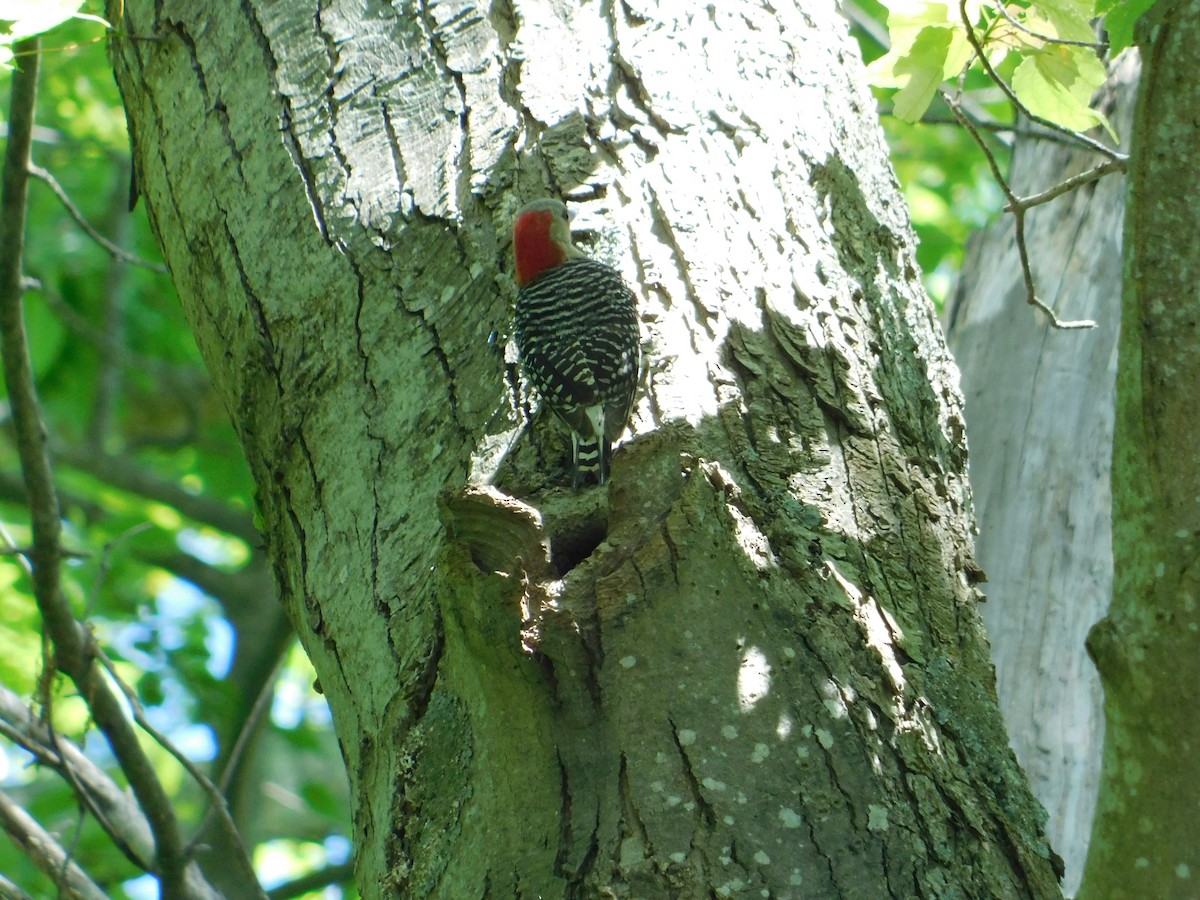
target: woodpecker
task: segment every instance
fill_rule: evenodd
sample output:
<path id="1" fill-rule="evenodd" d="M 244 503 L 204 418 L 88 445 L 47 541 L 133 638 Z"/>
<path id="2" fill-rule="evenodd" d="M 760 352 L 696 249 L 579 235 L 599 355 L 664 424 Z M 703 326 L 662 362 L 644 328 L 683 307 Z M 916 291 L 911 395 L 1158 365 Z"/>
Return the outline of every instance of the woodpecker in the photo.
<path id="1" fill-rule="evenodd" d="M 584 255 L 572 242 L 566 205 L 549 198 L 530 203 L 519 211 L 514 221 L 513 242 L 518 294 L 515 313 L 515 338 L 524 373 L 547 405 L 572 431 L 572 488 L 579 488 L 583 473 L 594 473 L 600 485 L 607 479 L 612 444 L 625 428 L 630 414 L 638 377 L 640 348 L 635 296 L 616 270 Z"/>

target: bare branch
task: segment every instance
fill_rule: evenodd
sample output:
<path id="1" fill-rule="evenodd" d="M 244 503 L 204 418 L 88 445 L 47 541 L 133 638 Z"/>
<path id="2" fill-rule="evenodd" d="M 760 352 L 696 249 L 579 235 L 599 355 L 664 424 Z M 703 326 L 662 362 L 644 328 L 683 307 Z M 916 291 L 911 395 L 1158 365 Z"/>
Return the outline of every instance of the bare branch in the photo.
<path id="1" fill-rule="evenodd" d="M 1027 302 L 1046 314 L 1053 327 L 1064 330 L 1095 328 L 1096 324 L 1093 320 L 1060 320 L 1051 308 L 1038 298 L 1026 247 L 1024 220 L 1026 209 L 1013 192 L 986 143 L 972 121 L 963 112 L 957 99 L 947 94 L 943 94 L 944 100 L 963 126 L 971 135 L 984 154 L 994 179 L 1008 200 L 1008 208 L 1014 215 L 1015 238 L 1022 269 Z"/>
<path id="2" fill-rule="evenodd" d="M 1064 194 L 1095 181 L 1104 176 L 1116 172 L 1123 172 L 1126 168 L 1124 164 L 1111 160 L 1100 164 L 1087 171 L 1068 178 L 1046 190 L 1023 198 L 1016 198 L 1016 206 L 1011 201 L 1005 208 L 1008 212 L 1018 207 L 1026 210 L 1048 202 Z"/>
<path id="3" fill-rule="evenodd" d="M 107 896 L 77 864 L 48 832 L 6 793 L 0 792 L 0 824 L 15 844 L 59 889 L 59 896 L 73 900 L 108 900 Z"/>
<path id="4" fill-rule="evenodd" d="M 117 260 L 145 268 L 160 274 L 169 274 L 164 264 L 147 261 L 123 249 L 99 233 L 87 220 L 60 184 L 50 172 L 30 162 L 27 170 L 29 174 L 46 184 L 64 206 L 69 214 L 84 231 L 91 238 Z"/>
<path id="5" fill-rule="evenodd" d="M 0 900 L 34 900 L 34 898 L 18 887 L 6 877 L 0 874 Z"/>
<path id="6" fill-rule="evenodd" d="M 30 712 L 19 696 L 0 685 L 0 734 L 35 757 L 38 761 L 66 779 L 75 791 L 80 802 L 87 808 L 125 856 L 135 865 L 144 870 L 150 870 L 153 860 L 153 839 L 148 823 L 132 797 L 117 785 L 72 742 L 60 740 L 58 734 Z"/>
<path id="7" fill-rule="evenodd" d="M 71 741 L 64 740 L 30 711 L 18 695 L 0 685 L 0 734 L 35 757 L 40 763 L 62 776 L 72 787 L 81 803 L 94 817 L 126 858 L 143 870 L 151 870 L 154 852 L 153 836 L 145 816 L 132 795 L 118 785 Z M 219 900 L 218 896 L 204 880 L 197 863 L 190 862 L 187 867 L 188 896 L 208 900 Z"/>

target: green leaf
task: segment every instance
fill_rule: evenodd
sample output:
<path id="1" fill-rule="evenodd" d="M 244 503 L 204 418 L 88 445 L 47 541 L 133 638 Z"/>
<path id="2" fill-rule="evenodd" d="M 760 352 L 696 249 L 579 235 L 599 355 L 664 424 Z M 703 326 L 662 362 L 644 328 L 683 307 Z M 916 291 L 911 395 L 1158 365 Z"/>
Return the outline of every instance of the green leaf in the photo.
<path id="1" fill-rule="evenodd" d="M 895 72 L 898 77 L 908 76 L 907 80 L 894 99 L 894 113 L 902 120 L 912 122 L 919 120 L 928 107 L 938 87 L 944 79 L 945 64 L 952 40 L 951 29 L 944 27 L 928 26 L 922 29 L 907 55 L 896 63 Z"/>
<path id="2" fill-rule="evenodd" d="M 1127 0 L 1127 2 L 1113 4 L 1106 12 L 1104 22 L 1109 38 L 1111 56 L 1115 55 L 1133 43 L 1135 25 L 1144 14 L 1155 5 L 1156 0 Z"/>
<path id="3" fill-rule="evenodd" d="M 1095 41 L 1096 37 L 1091 24 L 1094 13 L 1094 4 L 1089 0 L 1041 0 L 1030 7 L 1031 15 L 1047 20 L 1052 26 L 1057 37 L 1068 40 L 1087 41 Z"/>
<path id="4" fill-rule="evenodd" d="M 910 54 L 914 45 L 926 28 L 949 28 L 956 20 L 949 19 L 949 8 L 944 4 L 931 4 L 916 0 L 893 0 L 889 7 L 887 20 L 891 49 L 868 66 L 868 73 L 872 83 L 880 87 L 902 87 L 905 81 L 898 76 L 897 68 Z"/>
<path id="5" fill-rule="evenodd" d="M 1069 129 L 1082 132 L 1102 125 L 1115 140 L 1116 135 L 1106 117 L 1090 107 L 1091 98 L 1106 79 L 1104 66 L 1090 48 L 1057 45 L 1048 47 L 1025 58 L 1013 74 L 1012 87 L 1018 98 L 1031 113 Z"/>

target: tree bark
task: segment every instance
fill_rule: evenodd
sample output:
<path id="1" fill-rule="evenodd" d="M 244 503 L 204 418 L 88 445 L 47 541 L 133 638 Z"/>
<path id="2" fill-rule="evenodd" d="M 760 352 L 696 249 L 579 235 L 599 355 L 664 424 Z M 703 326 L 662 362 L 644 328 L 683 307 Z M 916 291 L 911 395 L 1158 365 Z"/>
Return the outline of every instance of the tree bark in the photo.
<path id="1" fill-rule="evenodd" d="M 248 452 L 281 594 L 329 701 L 351 784 L 358 884 L 365 896 L 709 897 L 1058 896 L 1039 811 L 1007 746 L 976 608 L 965 451 L 955 374 L 916 274 L 911 235 L 853 47 L 833 4 L 713 7 L 676 15 L 651 3 L 432 5 L 253 3 L 222 7 L 128 1 L 114 52 L 148 208 L 202 351 Z M 503 344 L 509 328 L 508 226 L 521 202 L 548 192 L 573 201 L 581 241 L 637 285 L 650 368 L 629 442 L 615 454 L 611 484 L 574 495 L 554 484 L 561 470 L 547 416 L 524 436 Z"/>
<path id="2" fill-rule="evenodd" d="M 961 372 L 971 456 L 970 475 L 979 529 L 976 554 L 988 578 L 987 601 L 981 608 L 997 672 L 998 693 L 1013 747 L 1037 797 L 1049 812 L 1047 835 L 1065 861 L 1064 892 L 1071 896 L 1080 883 L 1094 812 L 1104 734 L 1100 680 L 1085 650 L 1086 633 L 1108 608 L 1112 582 L 1110 478 L 1117 340 L 1120 325 L 1121 229 L 1125 205 L 1125 178 L 1115 174 L 1030 212 L 1026 219 L 1027 242 L 1037 287 L 1062 319 L 1092 319 L 1098 326 L 1091 331 L 1058 331 L 1028 305 L 1010 216 L 973 237 L 954 296 L 945 309 L 947 337 Z M 1096 155 L 1038 137 L 1022 138 L 1016 142 L 1009 181 L 1017 195 L 1032 195 L 1093 166 Z M 1101 103 L 1120 135 L 1128 139 L 1137 74 L 1136 55 L 1127 54 L 1114 70 Z"/>
<path id="3" fill-rule="evenodd" d="M 1193 76 L 1200 37 L 1200 5 L 1193 1 L 1167 5 L 1148 21 L 1139 37 L 1143 68 L 1133 129 L 1125 236 L 1125 266 L 1113 460 L 1113 600 L 1106 617 L 1092 630 L 1088 644 L 1104 684 L 1106 731 L 1097 814 L 1080 896 L 1090 898 L 1177 897 L 1196 895 L 1195 879 L 1200 876 L 1200 846 L 1196 839 L 1200 807 L 1195 748 L 1200 746 L 1200 619 L 1196 599 L 1200 592 L 1195 543 L 1200 530 L 1200 459 L 1200 403 L 1196 391 L 1200 362 L 1196 354 L 1200 301 L 1195 248 L 1200 234 L 1200 204 L 1194 178 L 1200 151 L 1193 137 L 1200 110 L 1200 87 Z"/>

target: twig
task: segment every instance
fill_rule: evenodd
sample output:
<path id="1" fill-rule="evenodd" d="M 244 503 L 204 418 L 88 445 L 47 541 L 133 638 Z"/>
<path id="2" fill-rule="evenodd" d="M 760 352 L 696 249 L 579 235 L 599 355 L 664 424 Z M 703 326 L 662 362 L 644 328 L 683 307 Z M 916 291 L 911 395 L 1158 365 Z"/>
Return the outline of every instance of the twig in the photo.
<path id="1" fill-rule="evenodd" d="M 34 595 L 58 668 L 72 679 L 113 751 L 151 825 L 155 839 L 156 865 L 165 898 L 185 897 L 181 834 L 172 806 L 118 700 L 100 677 L 93 660 L 95 647 L 92 635 L 78 624 L 62 591 L 59 507 L 46 448 L 46 435 L 32 378 L 28 341 L 21 309 L 21 272 L 27 204 L 28 173 L 38 68 L 38 38 L 18 42 L 14 49 L 22 56 L 20 67 L 13 75 L 9 134 L 0 181 L 0 346 L 18 452 L 30 504 L 33 547 L 30 555 Z"/>
<path id="2" fill-rule="evenodd" d="M 0 792 L 0 824 L 14 842 L 36 866 L 42 872 L 56 884 L 63 896 L 80 900 L 107 900 L 107 896 L 75 862 L 47 831 L 5 793 Z"/>
<path id="3" fill-rule="evenodd" d="M 285 657 L 281 655 L 274 667 L 270 676 L 266 679 L 240 729 L 226 760 L 217 782 L 217 788 L 220 800 L 224 804 L 235 773 L 244 753 L 274 697 L 275 682 Z M 193 844 L 205 834 L 217 812 L 218 803 L 214 802 L 209 806 L 193 840 Z"/>
<path id="4" fill-rule="evenodd" d="M 1119 160 L 1124 164 L 1129 160 L 1127 156 L 1086 135 L 1033 114 L 1017 97 L 1014 91 L 999 75 L 989 61 L 980 43 L 967 10 L 967 0 L 959 0 L 960 17 L 966 30 L 966 36 L 986 74 L 1002 91 L 1016 108 L 1031 121 L 1065 135 L 1112 160 Z"/>
<path id="5" fill-rule="evenodd" d="M 120 364 L 125 330 L 125 286 L 130 272 L 127 266 L 110 264 L 106 273 L 103 302 L 102 340 L 98 346 L 100 361 L 99 371 L 95 378 L 95 386 L 87 435 L 89 446 L 99 449 L 103 447 L 111 429 L 122 384 L 123 369 Z M 111 190 L 106 227 L 113 235 L 113 243 L 120 247 L 128 244 L 132 218 L 127 207 L 127 197 L 124 191 Z M 129 179 L 129 167 L 126 163 L 117 170 L 118 181 Z"/>
<path id="6" fill-rule="evenodd" d="M 0 539 L 5 545 L 5 553 L 15 553 L 19 564 L 28 577 L 32 577 L 33 573 L 33 568 L 29 558 L 30 549 L 26 548 L 19 548 L 15 542 L 5 523 L 0 522 Z"/>
<path id="7" fill-rule="evenodd" d="M 327 886 L 351 880 L 354 874 L 354 868 L 351 861 L 326 867 L 282 884 L 268 892 L 268 900 L 287 900 L 320 890 Z"/>
<path id="8" fill-rule="evenodd" d="M 1018 207 L 1027 210 L 1035 206 L 1046 203 L 1062 195 L 1114 172 L 1124 171 L 1126 166 L 1118 161 L 1110 160 L 1060 182 L 1047 190 L 1021 198 L 1016 198 L 1016 206 L 1011 202 L 1005 206 L 1005 211 L 1011 211 Z"/>
<path id="9" fill-rule="evenodd" d="M 0 874 L 0 900 L 34 900 L 34 898 L 18 887 L 6 877 Z"/>
<path id="10" fill-rule="evenodd" d="M 96 656 L 129 703 L 135 722 L 178 762 L 206 794 L 222 825 L 226 830 L 231 844 L 237 851 L 226 863 L 240 869 L 247 897 L 252 890 L 254 897 L 265 898 L 236 825 L 233 821 L 224 798 L 218 789 L 202 770 L 146 719 L 144 708 L 135 693 L 120 679 L 112 663 L 98 646 Z M 185 856 L 190 856 L 196 848 L 190 843 L 185 851 Z"/>
<path id="11" fill-rule="evenodd" d="M 1018 123 L 1005 123 L 980 119 L 964 109 L 964 113 L 971 117 L 977 128 L 997 136 L 1008 147 L 1011 142 L 1003 139 L 1007 136 L 1048 142 L 1063 146 L 1076 147 L 1076 142 L 1061 134 L 1040 129 L 1024 128 Z M 951 126 L 957 128 L 962 126 L 956 117 L 926 113 L 919 121 L 923 125 Z M 894 115 L 894 110 L 880 109 L 880 115 Z"/>
<path id="12" fill-rule="evenodd" d="M 124 791 L 120 788 L 77 747 L 69 741 L 62 741 L 54 730 L 34 717 L 16 694 L 0 685 L 0 734 L 35 757 L 39 762 L 57 773 L 70 784 L 80 803 L 87 808 L 125 857 L 138 868 L 147 871 L 152 867 L 153 839 L 145 817 Z"/>
<path id="13" fill-rule="evenodd" d="M 63 205 L 69 214 L 84 231 L 91 238 L 116 259 L 126 263 L 143 267 L 160 274 L 169 274 L 165 264 L 151 262 L 125 250 L 103 236 L 94 228 L 70 198 L 65 190 L 49 171 L 32 163 L 28 164 L 28 173 L 47 185 Z"/>
<path id="14" fill-rule="evenodd" d="M 0 547 L 0 556 L 18 556 L 23 567 L 28 564 L 28 557 L 33 548 L 13 545 L 11 535 L 0 525 L 3 539 L 7 546 Z M 61 552 L 63 559 L 87 559 L 91 557 L 90 553 L 82 551 L 75 551 L 64 549 Z"/>
<path id="15" fill-rule="evenodd" d="M 99 599 L 102 587 L 112 563 L 112 555 L 114 550 L 119 543 L 155 527 L 150 522 L 141 522 L 125 530 L 104 544 L 93 581 L 92 590 L 83 617 L 85 621 L 91 618 L 92 612 Z"/>
<path id="16" fill-rule="evenodd" d="M 1043 312 L 1049 319 L 1053 327 L 1064 330 L 1094 328 L 1097 324 L 1091 320 L 1060 320 L 1051 308 L 1038 298 L 1026 247 L 1024 220 L 1026 209 L 1015 195 L 1000 170 L 995 158 L 972 122 L 963 112 L 956 98 L 943 93 L 943 99 L 981 149 L 994 178 L 1008 200 L 1008 207 L 1014 216 L 1015 238 L 1022 270 L 1027 302 Z"/>
<path id="17" fill-rule="evenodd" d="M 153 836 L 144 813 L 127 791 L 120 787 L 73 743 L 62 739 L 48 726 L 33 715 L 18 695 L 0 685 L 0 733 L 66 779 L 70 783 L 81 803 L 85 805 L 124 856 L 133 864 L 146 871 L 152 868 L 154 851 Z M 214 890 L 204 881 L 196 862 L 189 862 L 186 874 L 190 896 L 207 900 L 219 900 Z"/>
<path id="18" fill-rule="evenodd" d="M 157 479 L 142 466 L 129 459 L 113 455 L 100 455 L 84 452 L 66 445 L 55 445 L 55 451 L 59 459 L 70 466 L 92 475 L 110 485 L 171 506 L 187 517 L 239 538 L 252 546 L 261 544 L 261 537 L 249 514 L 230 505 L 189 493 L 177 484 Z"/>
<path id="19" fill-rule="evenodd" d="M 1042 34 L 1017 21 L 1009 12 L 1004 3 L 997 3 L 994 8 L 1016 29 L 1038 40 L 1051 44 L 1087 47 L 1101 52 L 1107 49 L 1108 45 L 1104 42 L 1076 40 L 1050 36 Z"/>

